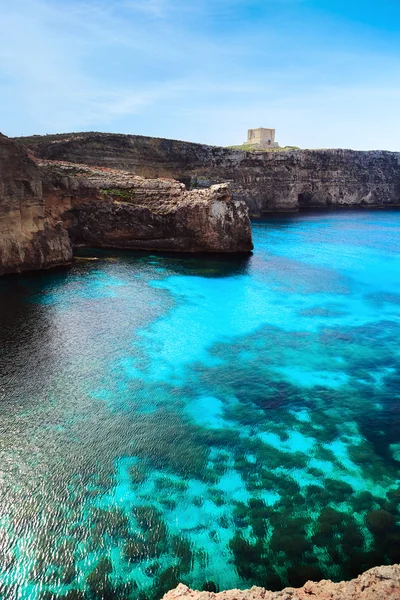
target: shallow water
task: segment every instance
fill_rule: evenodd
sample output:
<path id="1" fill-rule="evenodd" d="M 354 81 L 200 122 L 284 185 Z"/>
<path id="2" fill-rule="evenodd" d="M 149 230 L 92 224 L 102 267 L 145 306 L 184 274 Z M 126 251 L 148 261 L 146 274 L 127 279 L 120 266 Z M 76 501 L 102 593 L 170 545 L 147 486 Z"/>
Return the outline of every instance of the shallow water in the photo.
<path id="1" fill-rule="evenodd" d="M 0 438 L 0 595 L 6 599 L 157 598 L 180 581 L 198 589 L 246 588 L 256 583 L 274 589 L 316 578 L 347 579 L 374 565 L 400 561 L 400 216 L 398 211 L 308 214 L 275 218 L 254 224 L 255 255 L 247 259 L 162 256 L 92 251 L 92 260 L 78 259 L 70 270 L 3 279 L 0 283 L 0 395 L 2 412 Z"/>

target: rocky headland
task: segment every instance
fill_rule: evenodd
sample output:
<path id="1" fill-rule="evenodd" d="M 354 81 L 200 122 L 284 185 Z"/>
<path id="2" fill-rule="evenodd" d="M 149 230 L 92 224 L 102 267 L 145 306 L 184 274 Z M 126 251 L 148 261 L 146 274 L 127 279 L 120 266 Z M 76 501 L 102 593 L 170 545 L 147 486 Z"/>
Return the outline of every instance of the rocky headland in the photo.
<path id="1" fill-rule="evenodd" d="M 114 169 L 92 168 L 82 165 L 45 161 L 38 163 L 42 175 L 43 191 L 47 208 L 53 219 L 61 218 L 74 245 L 132 249 L 192 252 L 219 252 L 224 253 L 249 252 L 253 249 L 251 229 L 247 208 L 244 202 L 232 200 L 228 183 L 213 185 L 208 189 L 188 191 L 182 183 L 171 179 L 147 179 Z"/>
<path id="2" fill-rule="evenodd" d="M 232 200 L 229 185 L 225 183 L 214 185 L 206 189 L 187 190 L 184 184 L 172 179 L 147 179 L 119 170 L 101 167 L 94 168 L 81 164 L 37 159 L 22 145 L 0 135 L 0 274 L 39 269 L 67 264 L 72 260 L 73 247 L 82 245 L 113 248 L 191 252 L 221 252 L 225 253 L 250 252 L 253 247 L 250 221 L 246 204 L 239 200 Z"/>
<path id="3" fill-rule="evenodd" d="M 132 135 L 97 133 L 65 134 L 18 138 L 40 158 L 122 169 L 143 177 L 171 177 L 184 182 L 189 189 L 206 188 L 213 184 L 229 181 L 234 199 L 246 202 L 252 216 L 260 216 L 263 212 L 291 211 L 312 208 L 400 206 L 400 153 L 381 151 L 355 151 L 338 149 L 326 150 L 300 150 L 265 152 L 249 152 L 180 141 Z"/>
<path id="4" fill-rule="evenodd" d="M 400 600 L 400 565 L 376 567 L 367 571 L 352 581 L 346 582 L 334 583 L 328 580 L 324 580 L 317 583 L 309 581 L 301 588 L 287 588 L 278 592 L 272 592 L 256 586 L 247 591 L 231 590 L 219 593 L 194 591 L 181 584 L 175 589 L 164 595 L 163 600 Z"/>

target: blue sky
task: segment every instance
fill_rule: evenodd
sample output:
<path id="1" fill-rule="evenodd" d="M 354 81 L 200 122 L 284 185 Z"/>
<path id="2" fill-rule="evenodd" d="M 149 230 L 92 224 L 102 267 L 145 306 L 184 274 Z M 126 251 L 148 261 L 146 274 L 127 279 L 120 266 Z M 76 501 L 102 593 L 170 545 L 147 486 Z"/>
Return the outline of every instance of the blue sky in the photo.
<path id="1" fill-rule="evenodd" d="M 275 127 L 280 144 L 312 148 L 329 147 L 400 150 L 400 0 L 196 0 L 0 0 L 0 130 L 7 135 L 93 130 L 152 135 L 219 145 L 239 144 L 245 140 L 249 127 Z"/>

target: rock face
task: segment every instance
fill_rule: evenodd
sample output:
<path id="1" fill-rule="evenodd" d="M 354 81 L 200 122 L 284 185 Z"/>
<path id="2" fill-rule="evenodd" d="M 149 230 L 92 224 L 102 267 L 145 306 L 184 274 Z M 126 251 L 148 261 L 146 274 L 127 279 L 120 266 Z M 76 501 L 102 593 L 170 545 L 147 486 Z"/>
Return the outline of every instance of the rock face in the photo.
<path id="1" fill-rule="evenodd" d="M 206 187 L 213 184 L 229 181 L 234 199 L 246 201 L 252 215 L 259 215 L 263 212 L 286 211 L 317 207 L 386 206 L 400 205 L 400 153 L 376 151 L 360 152 L 345 150 L 300 150 L 276 152 L 247 152 L 177 141 L 139 136 L 114 134 L 86 133 L 52 136 L 37 136 L 19 139 L 42 158 L 61 160 L 122 169 L 147 177 L 173 177 L 183 182 L 189 187 Z"/>
<path id="2" fill-rule="evenodd" d="M 279 592 L 270 592 L 262 588 L 254 587 L 247 591 L 233 590 L 218 593 L 193 591 L 181 584 L 175 589 L 166 594 L 162 600 L 299 600 L 400 600 L 400 565 L 373 568 L 350 582 L 333 583 L 329 581 L 322 581 L 318 583 L 308 582 L 300 589 L 288 588 Z"/>
<path id="3" fill-rule="evenodd" d="M 246 203 L 231 199 L 228 183 L 215 185 L 208 189 L 187 191 L 184 185 L 174 180 L 158 179 L 146 179 L 116 170 L 98 168 L 94 170 L 83 165 L 31 160 L 25 147 L 0 134 L 0 275 L 63 265 L 71 262 L 73 245 L 193 252 L 249 252 L 253 249 L 251 229 Z"/>
<path id="4" fill-rule="evenodd" d="M 74 244 L 102 247 L 127 248 L 189 252 L 222 252 L 226 253 L 249 252 L 253 249 L 251 227 L 247 206 L 243 201 L 232 201 L 228 184 L 215 185 L 208 189 L 187 191 L 184 185 L 174 180 L 162 179 L 146 179 L 124 172 L 109 169 L 91 168 L 86 166 L 45 161 L 39 164 L 42 174 L 44 196 L 47 208 L 53 219 L 62 219 Z"/>
<path id="5" fill-rule="evenodd" d="M 72 257 L 72 249 L 68 234 L 61 224 L 57 224 L 46 217 L 44 200 L 42 193 L 42 184 L 39 170 L 35 164 L 28 156 L 24 147 L 12 141 L 0 134 L 0 274 L 36 269 L 46 268 L 68 263 Z"/>

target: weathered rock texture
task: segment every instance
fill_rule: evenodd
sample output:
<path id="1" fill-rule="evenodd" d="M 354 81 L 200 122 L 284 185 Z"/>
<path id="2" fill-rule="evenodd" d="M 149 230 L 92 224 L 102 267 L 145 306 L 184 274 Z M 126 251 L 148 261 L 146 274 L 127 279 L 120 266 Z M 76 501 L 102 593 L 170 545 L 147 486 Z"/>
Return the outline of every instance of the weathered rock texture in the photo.
<path id="1" fill-rule="evenodd" d="M 45 205 L 42 193 L 42 184 L 39 170 L 36 165 L 28 156 L 24 147 L 12 141 L 0 134 L 0 274 L 51 267 L 69 262 L 72 256 L 72 249 L 68 234 L 61 224 L 56 224 L 45 215 Z"/>
<path id="2" fill-rule="evenodd" d="M 44 161 L 39 164 L 42 174 L 44 196 L 48 212 L 54 220 L 62 219 L 74 244 L 107 247 L 193 252 L 249 252 L 253 249 L 251 228 L 247 206 L 243 201 L 232 201 L 228 184 L 214 185 L 208 189 L 187 191 L 183 184 L 171 179 L 147 179 L 124 172 L 108 169 L 92 168 L 82 165 Z"/>
<path id="3" fill-rule="evenodd" d="M 0 134 L 0 274 L 45 268 L 70 263 L 72 256 L 72 247 L 76 245 L 190 252 L 249 252 L 252 248 L 251 228 L 246 203 L 231 199 L 228 183 L 215 185 L 207 189 L 187 191 L 183 184 L 171 179 L 145 179 L 131 174 L 105 168 L 93 169 L 84 165 L 32 160 L 24 146 Z"/>
<path id="4" fill-rule="evenodd" d="M 400 153 L 378 151 L 364 152 L 345 150 L 299 150 L 280 152 L 247 152 L 178 141 L 130 135 L 90 133 L 50 136 L 37 136 L 19 139 L 41 157 L 122 169 L 147 177 L 172 177 L 184 182 L 189 187 L 206 187 L 212 184 L 229 181 L 234 199 L 246 201 L 253 216 L 263 212 L 295 210 L 314 207 L 389 206 L 400 205 Z"/>
<path id="5" fill-rule="evenodd" d="M 164 596 L 163 600 L 400 600 L 400 565 L 373 568 L 350 582 L 333 583 L 329 581 L 322 581 L 318 583 L 308 582 L 300 589 L 287 588 L 279 592 L 271 592 L 261 588 L 255 587 L 245 591 L 235 590 L 225 591 L 217 594 L 209 592 L 196 592 L 181 584 L 176 589 L 169 592 Z"/>

